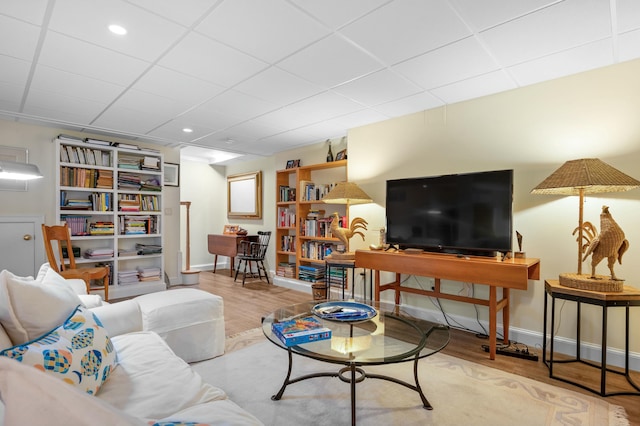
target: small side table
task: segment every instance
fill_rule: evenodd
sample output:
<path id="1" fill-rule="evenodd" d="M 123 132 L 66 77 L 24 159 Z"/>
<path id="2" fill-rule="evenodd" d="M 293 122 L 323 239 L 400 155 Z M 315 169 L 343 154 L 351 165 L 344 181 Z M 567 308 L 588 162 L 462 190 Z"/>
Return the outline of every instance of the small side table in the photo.
<path id="1" fill-rule="evenodd" d="M 622 292 L 604 292 L 585 290 L 561 286 L 558 280 L 545 280 L 543 355 L 543 361 L 549 370 L 549 377 L 569 383 L 603 396 L 624 395 L 640 395 L 640 388 L 631 378 L 629 374 L 629 312 L 631 306 L 640 306 L 640 290 L 625 285 Z M 576 358 L 561 360 L 554 360 L 555 303 L 557 299 L 577 302 Z M 602 306 L 602 312 L 601 361 L 600 365 L 581 358 L 580 332 L 581 328 L 581 303 Z M 608 368 L 606 359 L 607 351 L 607 314 L 610 307 L 625 307 L 625 362 L 624 373 Z M 560 377 L 554 376 L 553 367 L 555 363 L 570 363 L 579 362 L 601 370 L 600 385 L 600 390 L 594 389 L 582 384 Z M 606 387 L 607 372 L 624 375 L 629 383 L 636 391 L 607 392 Z M 550 352 L 548 361 L 546 348 L 547 344 L 548 300 L 551 296 Z"/>
<path id="2" fill-rule="evenodd" d="M 331 281 L 331 269 L 337 269 L 341 271 L 342 299 L 345 299 L 346 275 L 348 269 L 351 269 L 352 285 L 352 294 L 351 298 L 353 299 L 355 295 L 355 260 L 341 259 L 325 259 L 325 282 L 327 290 L 327 299 L 330 299 Z"/>

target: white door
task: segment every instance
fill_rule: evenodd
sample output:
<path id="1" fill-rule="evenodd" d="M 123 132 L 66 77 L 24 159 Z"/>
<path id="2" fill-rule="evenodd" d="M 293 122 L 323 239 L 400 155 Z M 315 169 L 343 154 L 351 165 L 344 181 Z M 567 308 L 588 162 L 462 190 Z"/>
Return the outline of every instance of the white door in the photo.
<path id="1" fill-rule="evenodd" d="M 41 216 L 24 216 L 14 217 L 6 216 L 4 217 L 0 216 L 0 270 L 6 269 L 18 276 L 35 276 L 41 264 L 45 261 L 44 248 L 42 237 L 41 225 L 45 219 Z"/>

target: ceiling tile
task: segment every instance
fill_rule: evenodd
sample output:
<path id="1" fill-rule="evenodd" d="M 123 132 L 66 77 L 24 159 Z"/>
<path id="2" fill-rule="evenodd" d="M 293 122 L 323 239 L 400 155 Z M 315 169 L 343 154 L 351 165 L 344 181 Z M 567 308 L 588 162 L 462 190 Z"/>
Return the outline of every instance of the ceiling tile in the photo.
<path id="1" fill-rule="evenodd" d="M 633 31 L 623 34 L 618 37 L 619 51 L 619 61 L 626 61 L 634 59 L 640 57 L 640 30 Z"/>
<path id="2" fill-rule="evenodd" d="M 371 106 L 380 104 L 421 92 L 423 89 L 407 80 L 406 78 L 388 70 L 383 70 L 338 86 L 332 90 L 365 105 Z"/>
<path id="3" fill-rule="evenodd" d="M 396 101 L 392 101 L 375 107 L 376 110 L 390 117 L 397 117 L 428 109 L 439 107 L 444 104 L 441 100 L 435 97 L 431 94 L 427 92 L 421 93 L 403 98 Z"/>
<path id="4" fill-rule="evenodd" d="M 0 81 L 0 116 L 4 116 L 3 111 L 11 111 L 22 112 L 20 108 L 24 91 L 24 87 L 23 86 L 6 83 Z"/>
<path id="5" fill-rule="evenodd" d="M 177 44 L 173 49 L 158 62 L 159 65 L 226 87 L 232 86 L 266 68 L 267 64 L 243 53 L 198 34 L 191 33 Z"/>
<path id="6" fill-rule="evenodd" d="M 372 10 L 388 2 L 388 0 L 351 0 L 347 1 L 341 0 L 325 0 L 321 1 L 313 0 L 295 0 L 295 4 L 308 12 L 317 18 L 317 19 L 333 29 L 338 28 L 368 13 Z"/>
<path id="7" fill-rule="evenodd" d="M 184 121 L 179 119 L 175 119 L 152 130 L 149 135 L 179 142 L 191 142 L 220 129 L 211 128 L 198 125 L 190 121 Z M 182 130 L 186 127 L 192 129 L 192 133 L 187 133 Z"/>
<path id="8" fill-rule="evenodd" d="M 525 15 L 557 2 L 557 0 L 485 0 L 481 1 L 473 0 L 449 0 L 452 5 L 459 13 L 467 24 L 475 31 L 481 31 Z"/>
<path id="9" fill-rule="evenodd" d="M 636 0 L 616 0 L 617 30 L 621 33 L 632 30 L 640 29 L 640 3 Z"/>
<path id="10" fill-rule="evenodd" d="M 190 27 L 213 7 L 211 0 L 182 0 L 178 1 L 172 0 L 130 0 L 126 2 L 144 9 L 150 12 L 161 16 L 168 20 L 178 23 L 186 27 Z"/>
<path id="11" fill-rule="evenodd" d="M 0 82 L 12 83 L 14 85 L 24 88 L 28 78 L 31 65 L 30 62 L 12 57 L 8 56 L 0 55 L 0 73 Z"/>
<path id="12" fill-rule="evenodd" d="M 31 0 L 27 1 L 21 0 L 2 0 L 0 3 L 0 15 L 5 15 L 17 18 L 19 19 L 33 24 L 40 25 L 43 21 L 48 1 L 49 0 Z"/>
<path id="13" fill-rule="evenodd" d="M 151 62 L 154 61 L 185 33 L 185 28 L 160 17 L 156 14 L 150 13 L 121 0 L 111 0 L 107 2 L 79 0 L 66 0 L 58 3 L 51 17 L 49 29 L 84 41 Z M 107 27 L 112 24 L 119 24 L 128 30 L 127 35 L 116 35 L 110 32 Z"/>
<path id="14" fill-rule="evenodd" d="M 30 61 L 34 59 L 40 33 L 40 29 L 36 26 L 29 24 L 4 16 L 0 15 L 0 54 Z"/>
<path id="15" fill-rule="evenodd" d="M 310 124 L 358 111 L 365 108 L 361 105 L 356 103 L 335 93 L 326 92 L 306 99 L 284 108 L 284 110 L 290 110 L 302 116 L 306 116 L 310 117 Z"/>
<path id="16" fill-rule="evenodd" d="M 125 87 L 116 84 L 103 81 L 42 65 L 40 65 L 35 70 L 31 84 L 32 89 L 47 91 L 55 95 L 66 95 L 71 94 L 84 99 L 97 101 L 104 105 L 108 104 L 124 91 Z"/>
<path id="17" fill-rule="evenodd" d="M 317 22 L 288 3 L 280 0 L 271 0 L 267 2 L 260 0 L 236 0 L 224 2 L 207 17 L 196 27 L 197 31 L 226 44 L 270 63 L 277 61 L 329 34 L 329 30 L 323 27 Z"/>
<path id="18" fill-rule="evenodd" d="M 505 72 L 500 70 L 471 78 L 431 90 L 432 93 L 447 104 L 459 102 L 468 99 L 467 97 L 470 93 L 475 98 L 513 89 L 517 87 L 513 81 L 508 76 Z"/>
<path id="19" fill-rule="evenodd" d="M 172 99 L 185 106 L 195 106 L 223 92 L 226 88 L 164 67 L 154 66 L 138 79 L 132 87 L 133 90 L 139 90 Z M 166 83 L 171 81 L 171 85 Z"/>
<path id="20" fill-rule="evenodd" d="M 123 108 L 112 108 L 107 110 L 91 124 L 106 129 L 118 129 L 128 134 L 144 135 L 161 125 L 170 119 L 169 117 L 161 117 L 157 114 Z"/>
<path id="21" fill-rule="evenodd" d="M 322 87 L 312 83 L 290 73 L 276 67 L 271 67 L 235 86 L 234 89 L 257 98 L 271 103 L 275 105 L 286 105 L 290 103 L 295 102 L 323 91 Z"/>
<path id="22" fill-rule="evenodd" d="M 109 108 L 121 109 L 119 108 L 158 115 L 163 122 L 187 110 L 190 105 L 184 102 L 179 102 L 175 100 L 143 91 L 134 89 L 126 91 Z"/>
<path id="23" fill-rule="evenodd" d="M 513 66 L 508 69 L 510 73 L 514 76 L 520 85 L 528 85 L 577 73 L 604 66 L 611 63 L 613 54 L 611 39 L 606 39 L 571 49 Z"/>
<path id="24" fill-rule="evenodd" d="M 442 46 L 470 35 L 471 33 L 446 2 L 438 0 L 405 0 L 391 2 L 339 31 L 388 65 L 392 65 L 398 62 Z"/>
<path id="25" fill-rule="evenodd" d="M 44 65 L 74 73 L 128 87 L 150 64 L 138 59 L 59 34 L 49 31 L 45 40 L 39 62 Z"/>
<path id="26" fill-rule="evenodd" d="M 501 65 L 508 66 L 534 59 L 611 36 L 611 28 L 609 0 L 565 0 L 554 5 L 483 32 L 479 35 L 486 45 L 494 54 Z"/>
<path id="27" fill-rule="evenodd" d="M 338 36 L 332 35 L 312 45 L 279 63 L 279 67 L 309 81 L 328 87 L 334 86 L 375 71 L 381 69 L 382 65 L 370 56 Z"/>
<path id="28" fill-rule="evenodd" d="M 476 75 L 480 75 L 498 69 L 497 65 L 493 59 L 483 48 L 473 36 L 464 40 L 454 43 L 394 66 L 393 69 L 426 89 L 430 89 L 466 79 Z"/>
<path id="29" fill-rule="evenodd" d="M 75 97 L 67 94 L 54 93 L 47 90 L 39 90 L 33 89 L 29 91 L 23 111 L 26 114 L 48 117 L 54 120 L 62 121 L 79 124 L 84 123 L 89 123 L 107 106 L 102 102 Z"/>
<path id="30" fill-rule="evenodd" d="M 275 105 L 234 90 L 227 90 L 214 98 L 203 104 L 203 108 L 213 112 L 223 112 L 242 121 L 266 113 L 275 109 Z"/>

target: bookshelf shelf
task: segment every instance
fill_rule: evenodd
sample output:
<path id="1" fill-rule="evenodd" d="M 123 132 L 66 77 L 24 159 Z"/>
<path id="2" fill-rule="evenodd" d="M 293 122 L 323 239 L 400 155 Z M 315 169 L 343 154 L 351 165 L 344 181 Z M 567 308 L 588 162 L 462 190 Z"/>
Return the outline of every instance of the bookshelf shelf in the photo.
<path id="1" fill-rule="evenodd" d="M 57 177 L 56 182 L 57 199 L 56 222 L 73 222 L 84 229 L 72 231 L 72 244 L 80 248 L 81 256 L 76 259 L 78 263 L 87 264 L 105 263 L 111 265 L 111 279 L 109 294 L 112 299 L 132 296 L 165 289 L 164 276 L 164 262 L 161 248 L 163 243 L 162 224 L 163 156 L 159 151 L 142 149 L 137 150 L 120 148 L 106 143 L 100 145 L 87 141 L 56 138 Z M 120 281 L 120 273 L 139 269 L 158 271 L 157 277 L 149 281 L 134 281 L 125 283 Z M 113 256 L 89 258 L 82 257 L 90 249 L 104 249 L 113 250 Z M 105 228 L 113 232 L 104 234 L 83 235 L 93 227 L 98 232 L 104 232 Z M 83 203 L 90 202 L 89 209 L 72 208 Z M 125 203 L 133 211 L 120 210 Z M 139 255 L 144 250 L 152 253 Z M 119 251 L 133 254 L 121 255 Z"/>
<path id="2" fill-rule="evenodd" d="M 322 236 L 304 235 L 309 228 L 314 226 L 314 231 L 320 235 L 320 229 L 317 223 L 320 219 L 325 218 L 337 210 L 341 216 L 345 214 L 345 206 L 326 204 L 319 199 L 310 200 L 307 198 L 319 198 L 330 189 L 331 185 L 338 182 L 347 180 L 347 160 L 336 161 L 276 171 L 276 265 L 276 275 L 291 279 L 295 279 L 310 286 L 313 282 L 309 280 L 308 267 L 317 268 L 324 263 L 324 253 L 317 253 L 319 258 L 305 256 L 308 250 L 312 250 L 315 254 L 320 246 L 322 251 L 328 246 L 332 246 L 340 242 L 337 238 Z M 313 222 L 305 223 L 308 217 L 318 220 Z M 300 279 L 300 271 L 306 272 L 304 279 Z M 324 226 L 328 226 L 328 222 L 324 222 Z"/>

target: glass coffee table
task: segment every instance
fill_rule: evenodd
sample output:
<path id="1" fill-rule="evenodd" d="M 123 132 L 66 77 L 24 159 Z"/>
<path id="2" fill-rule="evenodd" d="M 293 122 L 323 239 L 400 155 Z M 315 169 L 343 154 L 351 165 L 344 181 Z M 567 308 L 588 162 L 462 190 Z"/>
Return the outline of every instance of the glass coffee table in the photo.
<path id="1" fill-rule="evenodd" d="M 352 425 L 356 423 L 356 384 L 367 378 L 381 379 L 393 382 L 417 392 L 425 409 L 432 409 L 420 385 L 418 377 L 418 361 L 442 350 L 449 343 L 449 330 L 447 326 L 415 318 L 401 312 L 399 306 L 381 302 L 357 301 L 373 312 L 373 318 L 362 320 L 338 319 L 327 319 L 314 314 L 314 307 L 323 302 L 311 301 L 280 308 L 263 319 L 262 327 L 264 335 L 273 343 L 288 352 L 288 371 L 281 387 L 271 399 L 280 400 L 287 386 L 304 380 L 319 377 L 337 377 L 342 381 L 350 384 Z M 322 322 L 323 326 L 329 328 L 332 334 L 330 339 L 311 342 L 288 347 L 272 332 L 272 323 L 279 322 L 313 316 Z M 293 359 L 294 354 L 333 364 L 343 365 L 338 371 L 322 372 L 291 378 Z M 413 361 L 414 384 L 381 374 L 367 374 L 363 367 Z M 340 300 L 326 303 L 340 304 Z M 348 304 L 354 302 L 342 301 Z"/>

